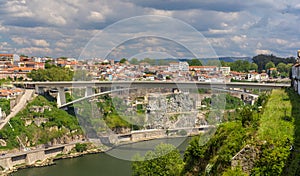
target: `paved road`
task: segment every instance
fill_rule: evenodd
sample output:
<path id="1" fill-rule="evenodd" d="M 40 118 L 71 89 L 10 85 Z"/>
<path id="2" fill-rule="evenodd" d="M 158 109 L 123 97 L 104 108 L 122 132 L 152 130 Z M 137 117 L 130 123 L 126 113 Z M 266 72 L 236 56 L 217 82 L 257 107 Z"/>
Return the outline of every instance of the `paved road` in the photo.
<path id="1" fill-rule="evenodd" d="M 0 126 L 0 130 L 7 124 L 9 120 L 13 117 L 26 106 L 28 100 L 30 100 L 30 99 L 34 93 L 34 90 L 27 89 L 21 98 L 19 103 L 16 105 L 15 106 L 12 110 L 10 114 L 3 120 L 1 122 Z"/>
<path id="2" fill-rule="evenodd" d="M 31 85 L 32 86 L 40 88 L 56 88 L 60 87 L 67 88 L 74 87 L 72 88 L 99 87 L 106 87 L 113 88 L 111 87 L 136 88 L 192 88 L 190 89 L 198 88 L 206 88 L 210 89 L 215 88 L 221 88 L 225 87 L 230 88 L 248 88 L 267 89 L 271 89 L 285 87 L 290 87 L 290 84 L 274 83 L 265 83 L 231 82 L 227 83 L 217 82 L 207 82 L 185 81 L 180 81 L 176 82 L 170 81 L 58 81 L 54 82 L 13 82 L 13 84 L 18 85 L 24 85 L 27 87 Z"/>
<path id="3" fill-rule="evenodd" d="M 30 153 L 36 153 L 34 152 L 44 151 L 48 150 L 55 149 L 67 146 L 76 144 L 77 143 L 84 143 L 87 141 L 78 140 L 74 140 L 76 141 L 73 141 L 67 144 L 58 144 L 47 148 L 43 147 L 39 148 L 32 149 L 34 150 L 20 151 L 11 153 L 7 153 L 4 155 L 0 156 L 0 159 L 5 158 L 18 156 L 23 155 Z"/>

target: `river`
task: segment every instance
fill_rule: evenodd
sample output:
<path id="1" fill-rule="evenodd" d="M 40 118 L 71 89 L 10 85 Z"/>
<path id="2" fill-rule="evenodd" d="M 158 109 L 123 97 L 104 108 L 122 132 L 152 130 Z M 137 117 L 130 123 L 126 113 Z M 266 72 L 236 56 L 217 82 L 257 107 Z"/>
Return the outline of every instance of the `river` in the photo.
<path id="1" fill-rule="evenodd" d="M 16 176 L 111 176 L 130 176 L 132 173 L 131 167 L 132 161 L 126 160 L 130 158 L 137 153 L 143 155 L 146 151 L 151 150 L 158 144 L 163 143 L 169 143 L 174 145 L 178 148 L 182 155 L 188 145 L 189 140 L 190 141 L 191 137 L 186 138 L 174 138 L 158 139 L 152 140 L 129 144 L 118 146 L 107 152 L 102 153 L 85 155 L 81 157 L 74 158 L 68 159 L 64 159 L 55 161 L 55 165 L 45 167 L 37 168 L 30 168 L 21 170 L 17 172 L 10 174 Z"/>

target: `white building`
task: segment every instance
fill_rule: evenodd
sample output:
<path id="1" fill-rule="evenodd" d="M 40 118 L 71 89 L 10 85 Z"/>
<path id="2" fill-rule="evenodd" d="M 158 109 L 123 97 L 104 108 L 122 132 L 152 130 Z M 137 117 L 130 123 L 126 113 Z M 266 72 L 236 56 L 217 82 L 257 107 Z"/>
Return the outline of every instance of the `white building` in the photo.
<path id="1" fill-rule="evenodd" d="M 172 72 L 185 71 L 189 71 L 189 64 L 186 62 L 172 62 L 168 64 L 170 65 L 169 66 L 168 71 Z"/>
<path id="2" fill-rule="evenodd" d="M 231 70 L 230 67 L 221 67 L 219 68 L 220 70 L 219 71 L 224 75 L 229 75 Z"/>

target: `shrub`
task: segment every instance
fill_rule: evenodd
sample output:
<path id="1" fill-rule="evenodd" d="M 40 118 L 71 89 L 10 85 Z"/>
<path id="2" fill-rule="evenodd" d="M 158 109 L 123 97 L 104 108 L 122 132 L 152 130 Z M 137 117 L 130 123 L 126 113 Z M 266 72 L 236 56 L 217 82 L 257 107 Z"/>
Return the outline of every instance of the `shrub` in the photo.
<path id="1" fill-rule="evenodd" d="M 76 152 L 82 152 L 87 150 L 87 144 L 85 143 L 76 143 L 75 148 Z"/>

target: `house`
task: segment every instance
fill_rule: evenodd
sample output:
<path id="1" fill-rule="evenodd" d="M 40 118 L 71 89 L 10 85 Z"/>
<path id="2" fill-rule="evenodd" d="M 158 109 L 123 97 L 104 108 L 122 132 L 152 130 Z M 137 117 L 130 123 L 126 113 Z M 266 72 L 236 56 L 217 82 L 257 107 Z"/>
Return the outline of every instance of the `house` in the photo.
<path id="1" fill-rule="evenodd" d="M 252 73 L 248 73 L 247 76 L 247 80 L 250 81 L 260 81 L 261 79 L 261 75 L 259 73 L 255 72 L 250 72 Z"/>
<path id="2" fill-rule="evenodd" d="M 189 70 L 192 71 L 200 71 L 202 73 L 215 73 L 219 71 L 219 67 L 215 66 L 189 66 Z"/>
<path id="3" fill-rule="evenodd" d="M 12 64 L 13 66 L 15 60 L 16 61 L 17 61 L 21 58 L 17 55 L 15 54 L 0 54 L 0 65 L 7 64 Z"/>
<path id="4" fill-rule="evenodd" d="M 269 68 L 267 71 L 269 77 L 272 77 L 272 74 L 277 72 L 277 68 Z"/>
<path id="5" fill-rule="evenodd" d="M 230 67 L 220 67 L 219 70 L 220 68 L 219 72 L 220 70 L 221 74 L 227 76 L 225 75 L 229 75 L 231 70 Z"/>
<path id="6" fill-rule="evenodd" d="M 179 63 L 177 62 L 172 62 L 168 64 L 170 65 L 169 66 L 168 71 L 172 72 L 176 72 L 179 71 Z"/>
<path id="7" fill-rule="evenodd" d="M 169 63 L 169 66 L 168 71 L 173 72 L 183 71 L 185 72 L 189 71 L 189 64 L 186 62 L 173 62 Z"/>
<path id="8" fill-rule="evenodd" d="M 268 78 L 268 74 L 264 73 L 262 73 L 260 74 L 261 80 L 261 81 L 265 81 L 268 80 L 269 76 Z"/>
<path id="9" fill-rule="evenodd" d="M 44 113 L 45 110 L 51 111 L 51 107 L 49 106 L 31 106 L 29 109 L 30 112 L 43 113 Z"/>

